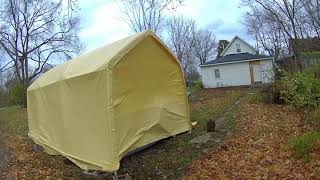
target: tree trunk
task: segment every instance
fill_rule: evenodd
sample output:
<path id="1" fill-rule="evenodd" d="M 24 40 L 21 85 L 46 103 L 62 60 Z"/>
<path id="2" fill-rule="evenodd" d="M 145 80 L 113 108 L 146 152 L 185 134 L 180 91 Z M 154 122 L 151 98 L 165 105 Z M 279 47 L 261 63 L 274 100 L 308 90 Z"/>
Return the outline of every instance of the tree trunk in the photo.
<path id="1" fill-rule="evenodd" d="M 27 86 L 24 82 L 23 86 L 23 90 L 24 88 L 23 94 L 21 98 L 21 106 L 25 108 L 27 107 Z"/>
<path id="2" fill-rule="evenodd" d="M 26 108 L 27 106 L 27 93 L 25 92 L 22 97 L 22 107 Z"/>

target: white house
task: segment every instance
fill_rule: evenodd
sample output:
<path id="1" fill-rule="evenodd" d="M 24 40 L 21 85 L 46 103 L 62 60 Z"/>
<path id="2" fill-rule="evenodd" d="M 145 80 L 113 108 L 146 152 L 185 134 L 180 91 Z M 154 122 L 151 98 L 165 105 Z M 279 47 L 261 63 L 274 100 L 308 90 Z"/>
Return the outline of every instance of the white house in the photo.
<path id="1" fill-rule="evenodd" d="M 206 88 L 225 87 L 232 86 L 249 85 L 257 83 L 270 83 L 273 79 L 273 75 L 272 71 L 273 65 L 273 57 L 262 55 L 257 54 L 257 51 L 249 44 L 237 36 L 235 36 L 228 45 L 223 51 L 217 59 L 213 60 L 201 65 L 201 74 L 203 83 Z"/>

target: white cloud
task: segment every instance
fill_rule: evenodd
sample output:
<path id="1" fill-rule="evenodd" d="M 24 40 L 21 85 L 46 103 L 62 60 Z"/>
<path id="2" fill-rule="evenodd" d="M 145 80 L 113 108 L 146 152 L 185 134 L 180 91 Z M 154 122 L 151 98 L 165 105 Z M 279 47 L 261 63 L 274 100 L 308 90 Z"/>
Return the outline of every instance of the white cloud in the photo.
<path id="1" fill-rule="evenodd" d="M 240 0 L 223 0 L 225 1 L 219 0 L 187 0 L 183 2 L 182 6 L 177 9 L 174 13 L 167 15 L 181 15 L 195 20 L 198 26 L 202 28 L 211 28 L 215 32 L 218 39 L 226 39 L 231 40 L 234 35 L 239 35 L 245 39 L 249 38 L 246 33 L 244 26 L 240 22 L 241 17 L 245 10 L 240 7 Z"/>
<path id="2" fill-rule="evenodd" d="M 166 12 L 166 16 L 181 15 L 194 19 L 200 27 L 209 27 L 216 33 L 217 39 L 226 39 L 231 40 L 234 35 L 238 35 L 250 41 L 248 36 L 246 35 L 245 28 L 241 25 L 240 20 L 244 10 L 239 8 L 240 0 L 185 0 L 182 6 L 175 11 Z M 119 8 L 115 1 L 107 0 L 98 0 L 92 1 L 84 0 L 80 0 L 80 6 L 84 21 L 83 25 L 83 29 L 80 34 L 81 38 L 87 45 L 87 50 L 89 50 L 128 36 L 132 32 L 130 28 L 121 18 L 121 13 Z"/>
<path id="3" fill-rule="evenodd" d="M 217 21 L 215 20 L 220 19 L 226 22 L 230 22 L 237 23 L 242 13 L 242 9 L 239 8 L 240 0 L 223 0 L 225 1 L 217 0 L 187 0 L 183 2 L 182 6 L 177 9 L 176 14 L 179 14 L 196 20 L 198 24 L 203 25 L 210 24 L 210 21 Z"/>
<path id="4" fill-rule="evenodd" d="M 80 36 L 87 45 L 87 49 L 92 49 L 114 41 L 126 37 L 130 32 L 130 28 L 125 22 L 121 20 L 121 13 L 118 6 L 115 2 L 110 2 L 91 9 L 83 14 L 85 21 L 83 28 L 80 34 Z"/>

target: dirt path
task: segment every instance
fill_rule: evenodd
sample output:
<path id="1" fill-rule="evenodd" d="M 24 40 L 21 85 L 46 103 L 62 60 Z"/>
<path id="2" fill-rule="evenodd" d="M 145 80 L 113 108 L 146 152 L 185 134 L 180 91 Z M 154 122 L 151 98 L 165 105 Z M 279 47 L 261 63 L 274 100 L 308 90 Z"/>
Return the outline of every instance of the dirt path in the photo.
<path id="1" fill-rule="evenodd" d="M 234 112 L 237 107 L 238 109 L 239 104 L 245 99 L 247 93 L 245 93 L 238 98 L 237 99 L 234 104 L 231 105 L 223 114 L 223 115 L 215 119 L 213 119 L 215 123 L 215 132 L 204 132 L 197 137 L 196 137 L 189 141 L 191 142 L 190 143 L 202 144 L 210 142 L 208 141 L 213 141 L 219 144 L 223 143 L 226 138 L 231 134 L 232 129 L 230 126 L 228 118 L 230 118 Z"/>
<path id="2" fill-rule="evenodd" d="M 7 179 L 7 169 L 9 157 L 9 152 L 5 144 L 2 131 L 0 129 L 0 179 Z"/>
<path id="3" fill-rule="evenodd" d="M 240 108 L 244 111 L 236 118 L 237 123 L 236 132 L 226 142 L 226 143 L 218 148 L 210 150 L 205 158 L 193 163 L 189 170 L 190 174 L 186 179 L 256 179 L 276 179 L 280 178 L 315 179 L 319 179 L 320 175 L 320 151 L 311 153 L 312 158 L 310 162 L 304 164 L 303 160 L 295 157 L 293 149 L 289 146 L 288 142 L 293 136 L 298 135 L 310 128 L 312 128 L 303 123 L 301 115 L 294 108 L 272 105 L 253 104 L 245 102 Z"/>

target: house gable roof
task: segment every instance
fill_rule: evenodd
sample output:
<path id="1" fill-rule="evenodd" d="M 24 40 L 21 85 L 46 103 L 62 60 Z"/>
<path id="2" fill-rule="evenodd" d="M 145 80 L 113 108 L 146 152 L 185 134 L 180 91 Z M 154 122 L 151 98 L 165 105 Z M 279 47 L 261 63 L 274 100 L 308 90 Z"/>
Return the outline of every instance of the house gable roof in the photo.
<path id="1" fill-rule="evenodd" d="M 241 53 L 237 54 L 232 54 L 224 56 L 222 56 L 216 59 L 205 63 L 206 64 L 200 65 L 203 66 L 213 65 L 222 64 L 226 64 L 242 62 L 250 61 L 255 60 L 267 60 L 273 58 L 270 56 L 262 55 L 246 53 Z"/>
<path id="2" fill-rule="evenodd" d="M 248 46 L 254 51 L 256 51 L 256 49 L 254 48 L 248 43 L 236 35 L 227 46 L 222 52 L 220 55 L 220 56 L 224 56 L 224 55 L 228 48 L 229 49 L 231 45 L 231 43 L 232 45 L 237 38 L 239 40 Z"/>

